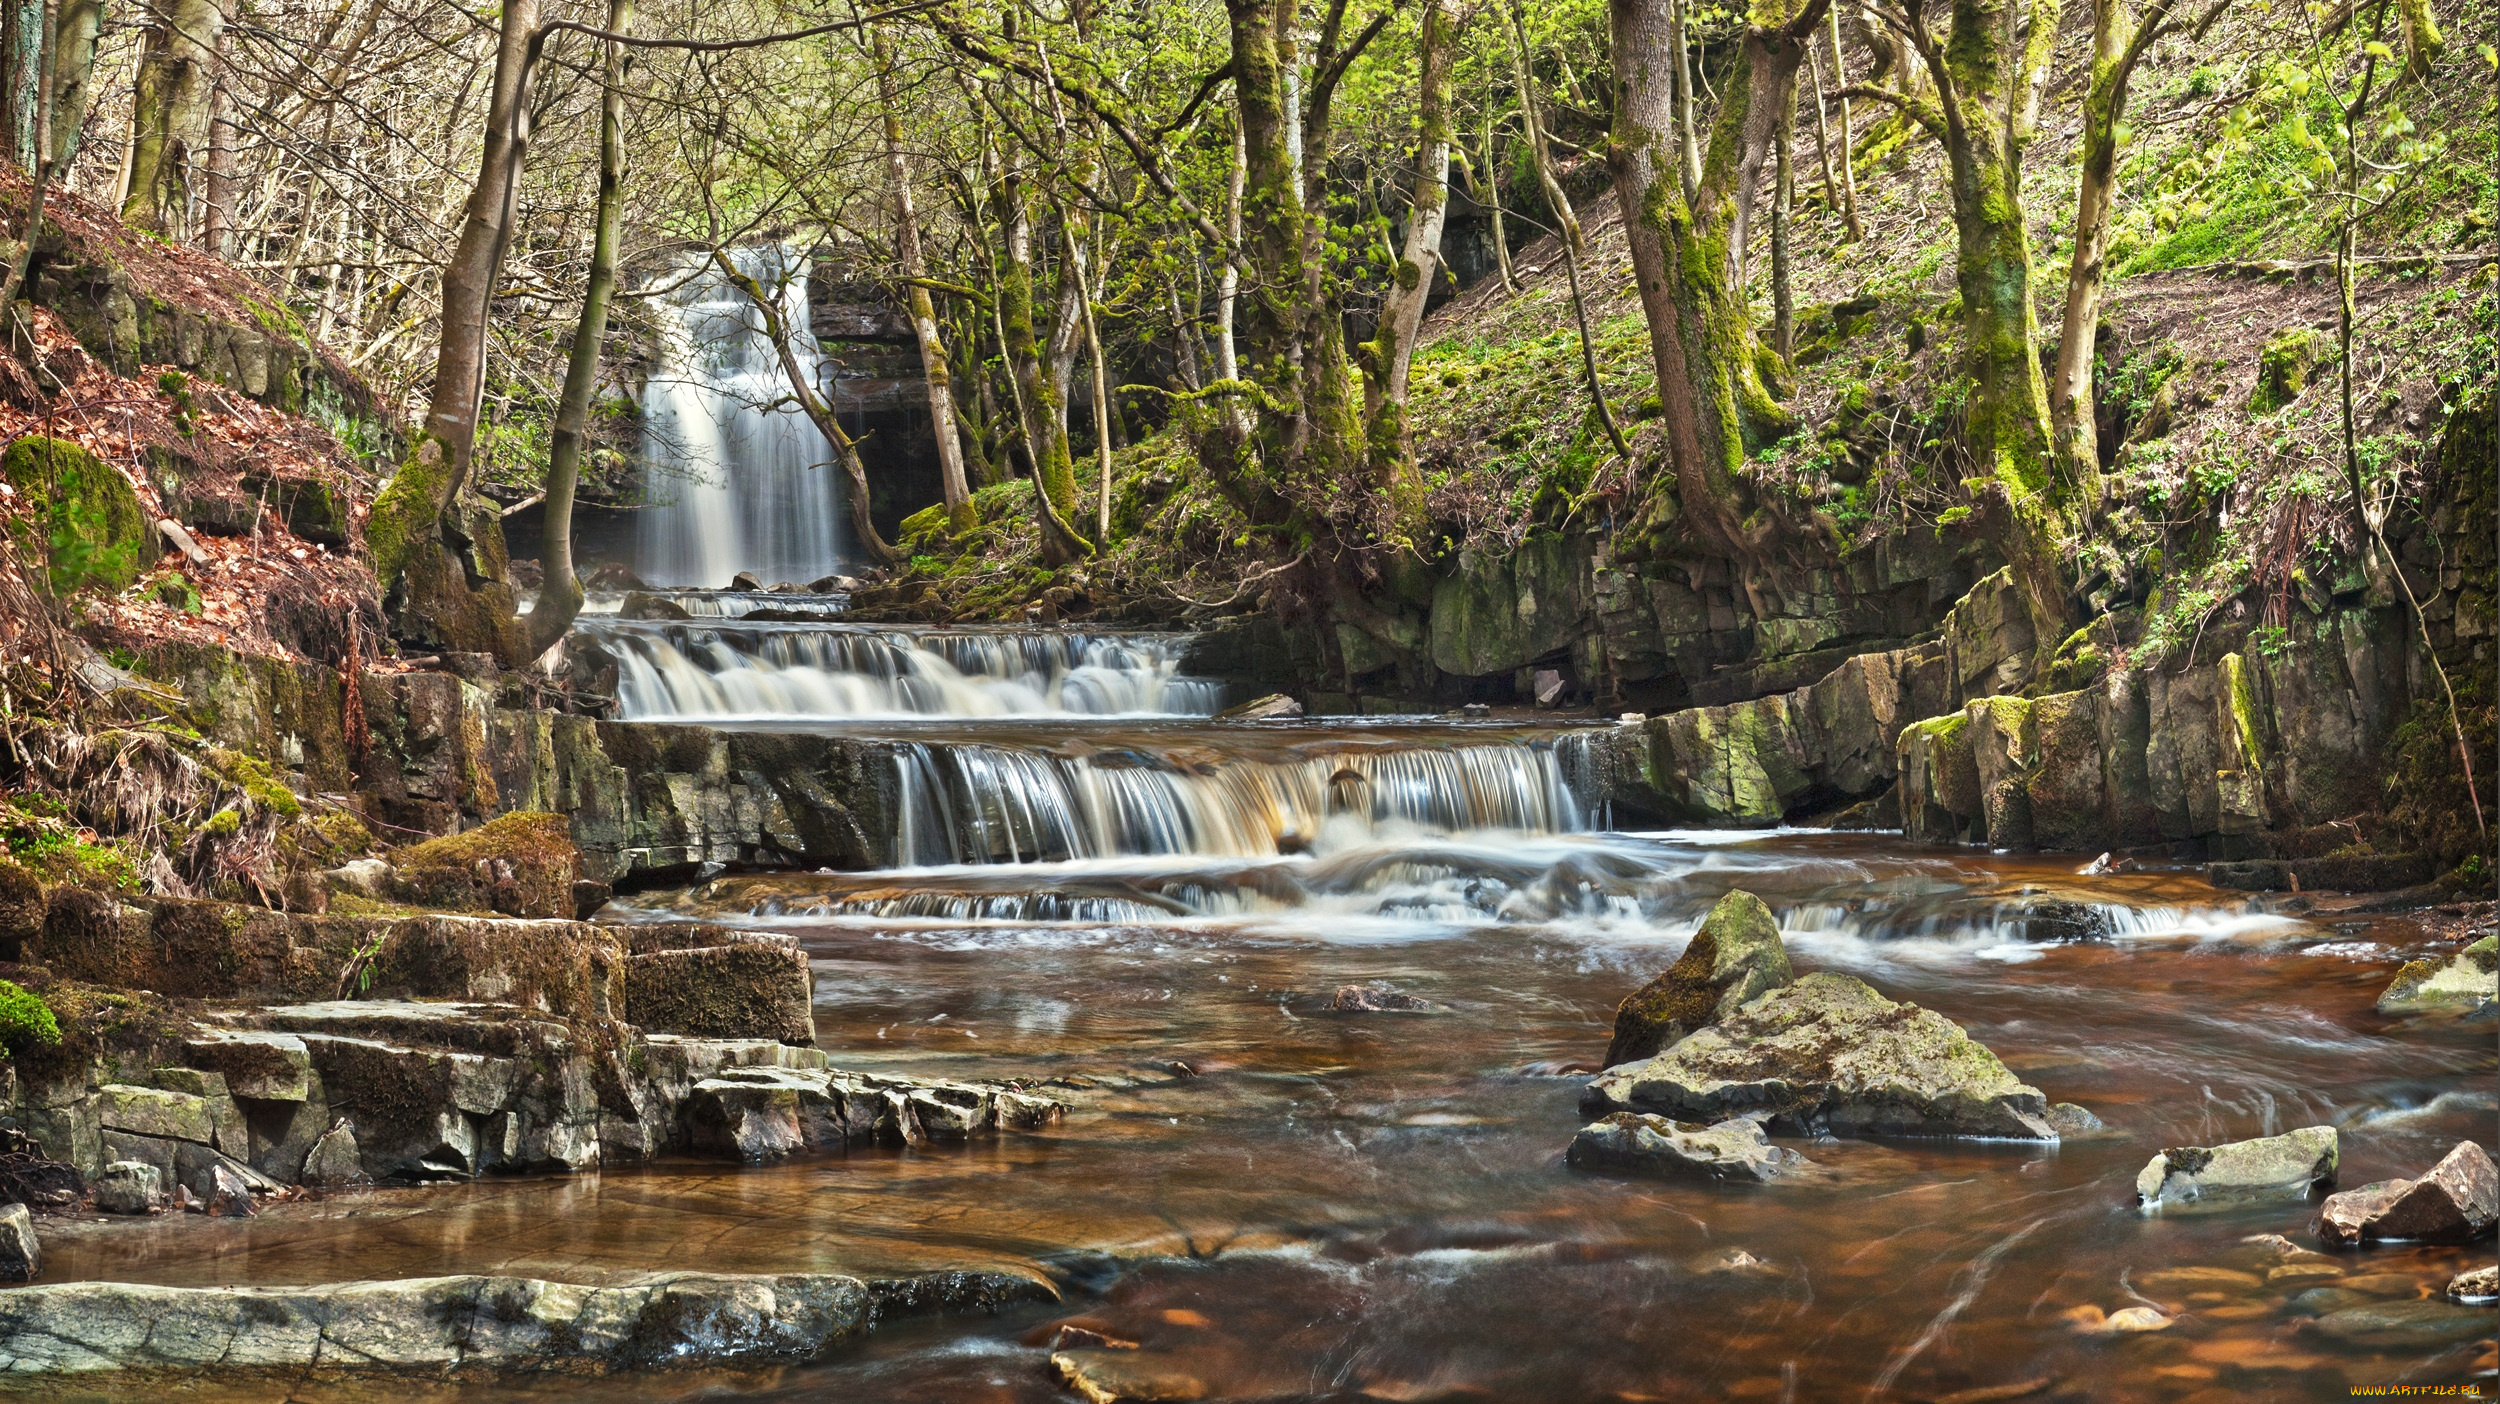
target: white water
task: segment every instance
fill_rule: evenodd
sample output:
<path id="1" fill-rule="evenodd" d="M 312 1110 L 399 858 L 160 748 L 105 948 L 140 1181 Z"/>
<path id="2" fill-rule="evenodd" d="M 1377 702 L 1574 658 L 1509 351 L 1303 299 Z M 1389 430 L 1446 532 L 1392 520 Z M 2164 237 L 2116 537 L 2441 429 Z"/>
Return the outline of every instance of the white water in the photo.
<path id="1" fill-rule="evenodd" d="M 616 622 L 597 629 L 619 663 L 619 714 L 626 719 L 720 722 L 929 718 L 1206 717 L 1223 705 L 1224 684 L 1179 673 L 1184 635 L 905 629 L 859 625 Z"/>
<path id="2" fill-rule="evenodd" d="M 992 745 L 910 745 L 899 752 L 902 805 L 896 851 L 920 865 L 1015 864 L 1137 855 L 1260 857 L 1485 831 L 1548 834 L 1582 831 L 1594 817 L 1569 780 L 1568 740 L 1350 752 L 1282 761 L 1237 759 L 1186 767 L 1125 750 L 1073 757 Z"/>
<path id="3" fill-rule="evenodd" d="M 842 483 L 824 438 L 797 408 L 766 409 L 791 398 L 789 382 L 755 308 L 713 268 L 698 272 L 690 261 L 668 275 L 688 280 L 660 304 L 671 316 L 659 365 L 646 385 L 645 452 L 652 465 L 649 495 L 658 504 L 642 512 L 636 567 L 643 579 L 659 585 L 722 586 L 743 569 L 768 582 L 815 580 L 840 569 L 844 541 Z M 807 259 L 781 247 L 735 250 L 738 267 L 776 293 L 785 325 L 808 328 Z M 804 374 L 819 376 L 821 361 L 812 336 L 801 335 L 792 349 Z"/>

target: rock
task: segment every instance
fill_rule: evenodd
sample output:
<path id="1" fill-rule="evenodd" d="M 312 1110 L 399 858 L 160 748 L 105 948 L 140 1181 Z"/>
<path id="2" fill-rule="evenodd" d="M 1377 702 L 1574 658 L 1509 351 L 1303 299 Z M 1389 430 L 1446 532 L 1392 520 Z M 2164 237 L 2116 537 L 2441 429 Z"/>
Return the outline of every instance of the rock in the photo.
<path id="1" fill-rule="evenodd" d="M 21 959 L 25 946 L 40 936 L 47 909 L 47 899 L 41 882 L 32 871 L 13 861 L 0 861 L 0 957 L 13 962 Z"/>
<path id="2" fill-rule="evenodd" d="M 853 592 L 859 588 L 859 582 L 849 575 L 835 574 L 818 578 L 807 585 L 806 592 L 814 594 L 841 594 Z"/>
<path id="3" fill-rule="evenodd" d="M 256 1212 L 250 1186 L 236 1168 L 221 1164 L 212 1167 L 210 1173 L 210 1192 L 205 1196 L 208 1214 L 214 1217 L 250 1217 Z"/>
<path id="4" fill-rule="evenodd" d="M 1713 1026 L 1696 1031 L 1661 1055 L 1611 1068 L 1586 1086 L 1581 1110 L 1593 1118 L 1615 1111 L 1653 1111 L 1678 1120 L 1710 1123 L 1758 1111 L 1770 1114 L 1770 1128 L 1788 1134 L 1949 1135 L 2056 1141 L 2043 1094 L 2019 1081 L 1997 1057 L 1940 1014 L 1886 999 L 1857 978 L 1819 971 L 1762 996 Z"/>
<path id="5" fill-rule="evenodd" d="M 1534 670 L 1532 694 L 1534 705 L 1542 709 L 1552 709 L 1560 704 L 1566 688 L 1565 680 L 1560 670 Z"/>
<path id="6" fill-rule="evenodd" d="M 103 1214 L 142 1215 L 160 1211 L 166 1206 L 164 1177 L 157 1166 L 145 1162 L 124 1160 L 109 1164 L 90 1184 L 95 1209 Z"/>
<path id="7" fill-rule="evenodd" d="M 2454 1343 L 2490 1336 L 2492 1329 L 2488 1313 L 2442 1301 L 2414 1300 L 2348 1307 L 2318 1316 L 2311 1324 L 2312 1331 L 2348 1345 L 2387 1350 L 2430 1350 Z"/>
<path id="8" fill-rule="evenodd" d="M 185 1056 L 194 1067 L 218 1073 L 232 1096 L 256 1100 L 301 1103 L 310 1096 L 310 1060 L 302 1039 L 294 1035 L 253 1030 L 210 1029 L 185 1044 Z"/>
<path id="9" fill-rule="evenodd" d="M 1730 892 L 1714 906 L 1683 953 L 1671 967 L 1621 1003 L 1603 1068 L 1652 1056 L 1699 1029 L 1732 1014 L 1752 1000 L 1791 981 L 1794 974 L 1771 911 L 1757 896 L 1740 890 Z"/>
<path id="10" fill-rule="evenodd" d="M 1047 1297 L 1047 1289 L 1028 1279 L 980 1271 L 883 1281 L 828 1274 L 743 1275 L 676 1271 L 621 1285 L 585 1286 L 520 1277 L 446 1276 L 265 1289 L 177 1288 L 94 1281 L 0 1292 L 0 1371 L 58 1376 L 127 1371 L 333 1371 L 395 1376 L 457 1368 L 517 1372 L 589 1372 L 669 1366 L 761 1367 L 805 1363 L 869 1330 L 881 1316 L 982 1309 Z"/>
<path id="11" fill-rule="evenodd" d="M 2206 1198 L 2304 1197 L 2315 1187 L 2333 1184 L 2339 1155 L 2338 1133 L 2332 1126 L 2312 1126 L 2281 1135 L 2209 1147 L 2168 1148 L 2153 1157 L 2139 1174 L 2135 1187 L 2139 1203 L 2148 1213 Z"/>
<path id="12" fill-rule="evenodd" d="M 601 562 L 581 578 L 585 589 L 607 592 L 643 590 L 649 588 L 631 569 L 618 562 Z"/>
<path id="13" fill-rule="evenodd" d="M 21 1203 L 12 1203 L 0 1208 L 0 1282 L 30 1282 L 41 1272 L 41 1250 L 28 1207 Z"/>
<path id="14" fill-rule="evenodd" d="M 1350 1013 L 1427 1012 L 1437 1008 L 1431 1002 L 1398 991 L 1385 981 L 1341 986 L 1335 993 L 1329 1006 L 1332 1011 Z"/>
<path id="15" fill-rule="evenodd" d="M 765 588 L 759 576 L 750 571 L 740 571 L 734 575 L 724 589 L 733 592 L 762 593 Z"/>
<path id="16" fill-rule="evenodd" d="M 2105 1134 L 2109 1129 L 2104 1121 L 2086 1108 L 2074 1103 L 2056 1103 L 2049 1108 L 2046 1119 L 2062 1140 Z"/>
<path id="17" fill-rule="evenodd" d="M 637 589 L 626 595 L 618 610 L 618 618 L 633 620 L 660 620 L 683 621 L 694 618 L 684 606 L 670 597 Z"/>
<path id="18" fill-rule="evenodd" d="M 1580 1129 L 1566 1153 L 1567 1164 L 1580 1169 L 1629 1171 L 1673 1177 L 1768 1182 L 1807 1163 L 1798 1152 L 1770 1144 L 1757 1117 L 1737 1117 L 1707 1126 L 1675 1122 L 1659 1115 L 1617 1112 Z"/>
<path id="19" fill-rule="evenodd" d="M 354 1183 L 364 1178 L 361 1156 L 352 1128 L 343 1119 L 315 1141 L 304 1161 L 300 1176 L 301 1183 L 314 1186 L 333 1187 Z"/>
<path id="20" fill-rule="evenodd" d="M 130 587 L 158 557 L 159 539 L 130 482 L 120 471 L 73 443 L 29 434 L 12 442 L 0 457 L 0 475 L 31 510 L 12 524 L 23 559 L 49 563 L 41 583 L 56 597 L 90 586 L 114 593 Z"/>
<path id="21" fill-rule="evenodd" d="M 2458 1274 L 2446 1285 L 2445 1294 L 2451 1300 L 2474 1305 L 2488 1305 L 2500 1300 L 2500 1267 L 2487 1265 Z"/>
<path id="22" fill-rule="evenodd" d="M 1223 709 L 1216 714 L 1217 720 L 1240 720 L 1247 721 L 1300 719 L 1304 714 L 1302 705 L 1290 697 L 1273 693 Z"/>
<path id="23" fill-rule="evenodd" d="M 572 841 L 568 819 L 553 813 L 508 813 L 460 834 L 426 841 L 400 853 L 393 896 L 416 905 L 526 917 L 573 919 L 573 885 L 581 876 L 581 855 Z"/>
<path id="24" fill-rule="evenodd" d="M 2155 1308 L 2136 1305 L 2110 1314 L 2105 1318 L 2105 1329 L 2111 1332 L 2124 1334 L 2157 1331 L 2169 1328 L 2173 1323 L 2171 1318 Z"/>
<path id="25" fill-rule="evenodd" d="M 2328 1197 L 2315 1226 L 2318 1237 L 2329 1245 L 2348 1246 L 2371 1241 L 2397 1240 L 2433 1243 L 2466 1243 L 2491 1235 L 2500 1219 L 2500 1168 L 2477 1142 L 2463 1141 L 2421 1178 L 2378 1182 Z"/>
<path id="26" fill-rule="evenodd" d="M 298 536 L 336 549 L 349 546 L 349 508 L 347 502 L 330 484 L 314 478 L 291 478 L 247 472 L 240 478 L 243 491 L 256 500 L 266 501 L 291 532 Z"/>
<path id="27" fill-rule="evenodd" d="M 387 900 L 395 874 L 390 864 L 382 859 L 369 857 L 350 861 L 335 868 L 324 870 L 321 876 L 333 892 L 373 900 Z"/>
<path id="28" fill-rule="evenodd" d="M 98 1090 L 101 1126 L 108 1131 L 209 1144 L 215 1139 L 209 1102 L 203 1097 L 158 1089 L 109 1083 Z"/>
<path id="29" fill-rule="evenodd" d="M 2444 962 L 2420 960 L 2407 963 L 2375 1004 L 2382 1015 L 2440 1011 L 2472 1013 L 2500 1001 L 2500 937 L 2486 936 L 2470 944 Z"/>
<path id="30" fill-rule="evenodd" d="M 627 928 L 629 954 L 625 962 L 622 1019 L 651 1032 L 710 1038 L 765 1038 L 804 1046 L 814 1040 L 812 972 L 807 955 L 792 936 L 691 924 L 657 924 Z"/>
<path id="31" fill-rule="evenodd" d="M 1111 1349 L 1058 1350 L 1050 1358 L 1051 1369 L 1059 1381 L 1089 1404 L 1177 1404 L 1206 1398 L 1210 1390 L 1202 1380 L 1134 1351 Z"/>

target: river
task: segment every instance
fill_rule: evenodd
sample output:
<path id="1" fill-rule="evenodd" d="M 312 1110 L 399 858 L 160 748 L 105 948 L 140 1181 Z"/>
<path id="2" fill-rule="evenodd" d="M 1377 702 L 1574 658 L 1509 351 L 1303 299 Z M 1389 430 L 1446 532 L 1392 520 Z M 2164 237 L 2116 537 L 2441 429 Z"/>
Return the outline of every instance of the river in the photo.
<path id="1" fill-rule="evenodd" d="M 1213 721 L 1221 688 L 1182 675 L 1169 637 L 1018 634 L 713 620 L 593 623 L 628 662 L 625 707 L 642 718 L 830 728 L 905 739 L 903 864 L 867 873 L 737 873 L 620 899 L 609 916 L 748 922 L 798 934 L 816 963 L 818 1041 L 841 1066 L 1053 1082 L 1078 1108 L 1059 1126 L 962 1148 L 876 1149 L 747 1168 L 684 1161 L 591 1175 L 333 1195 L 240 1221 L 174 1221 L 47 1241 L 47 1276 L 209 1285 L 503 1270 L 577 1281 L 658 1269 L 878 1272 L 996 1266 L 1052 1279 L 1060 1304 L 889 1328 L 820 1367 L 756 1374 L 389 1388 L 405 1398 L 1063 1400 L 1052 1344 L 1071 1323 L 1125 1346 L 1075 1357 L 1158 1398 L 1436 1400 L 2345 1400 L 2354 1385 L 2490 1377 L 2489 1315 L 2424 1300 L 2490 1249 L 2384 1248 L 2322 1260 L 2285 1254 L 2266 1234 L 2314 1247 L 2298 1201 L 2149 1217 L 2132 1205 L 2132 1178 L 2155 1151 L 2329 1123 L 2342 1129 L 2344 1185 L 2417 1172 L 2500 1112 L 2491 1025 L 2389 1020 L 2371 1008 L 2397 962 L 2435 947 L 2417 920 L 2216 891 L 2183 867 L 2079 876 L 2079 856 L 2011 856 L 1833 832 L 1620 832 L 1587 796 L 1574 726 L 1507 720 Z M 1795 1180 L 1749 1189 L 1585 1174 L 1562 1163 L 1618 1000 L 1675 958 L 1712 900 L 1740 887 L 1770 902 L 1799 970 L 1842 970 L 1955 1019 L 2052 1100 L 2086 1105 L 2110 1131 L 2053 1145 L 1930 1141 L 1787 1141 L 1814 1163 Z M 1430 1006 L 1418 1012 L 1339 1012 L 1341 987 L 1383 983 Z M 2095 1330 L 2106 1315 L 2152 1304 L 2172 1321 L 2158 1332 Z M 348 1384 L 300 1398 L 378 1397 Z"/>

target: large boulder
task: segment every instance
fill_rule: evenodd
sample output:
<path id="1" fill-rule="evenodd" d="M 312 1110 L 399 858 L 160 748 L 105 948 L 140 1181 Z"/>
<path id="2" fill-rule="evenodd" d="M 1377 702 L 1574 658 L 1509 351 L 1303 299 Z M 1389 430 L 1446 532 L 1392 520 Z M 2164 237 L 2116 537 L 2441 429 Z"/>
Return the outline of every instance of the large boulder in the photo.
<path id="1" fill-rule="evenodd" d="M 1732 890 L 1715 905 L 1680 958 L 1670 968 L 1624 1000 L 1618 1010 L 1613 1037 L 1602 1068 L 1651 1057 L 1696 1030 L 1733 1013 L 1753 999 L 1793 980 L 1793 972 L 1771 909 L 1752 893 Z"/>
<path id="2" fill-rule="evenodd" d="M 2406 963 L 2375 1004 L 2382 1015 L 2450 1011 L 2469 1014 L 2500 1001 L 2500 937 L 2487 936 L 2470 944 L 2444 962 L 2423 960 Z"/>
<path id="3" fill-rule="evenodd" d="M 0 457 L 0 476 L 33 511 L 14 527 L 23 556 L 46 567 L 42 582 L 56 597 L 87 586 L 116 592 L 130 587 L 158 557 L 158 537 L 129 480 L 118 470 L 73 443 L 31 434 L 12 443 Z"/>
<path id="4" fill-rule="evenodd" d="M 1583 1127 L 1569 1146 L 1565 1159 L 1572 1167 L 1720 1181 L 1769 1182 L 1807 1162 L 1797 1151 L 1771 1145 L 1757 1117 L 1733 1118 L 1706 1126 L 1643 1113 L 1616 1112 Z"/>
<path id="5" fill-rule="evenodd" d="M 41 1250 L 28 1207 L 22 1203 L 12 1203 L 0 1208 L 0 1282 L 29 1282 L 41 1274 Z"/>
<path id="6" fill-rule="evenodd" d="M 2332 1126 L 2312 1126 L 2281 1135 L 2213 1146 L 2169 1148 L 2154 1156 L 2136 1178 L 2137 1201 L 2149 1212 L 2212 1197 L 2306 1196 L 2314 1186 L 2333 1184 L 2338 1162 L 2338 1133 Z"/>
<path id="7" fill-rule="evenodd" d="M 528 917 L 574 917 L 574 884 L 581 876 L 581 859 L 564 816 L 550 813 L 507 813 L 469 831 L 420 843 L 398 855 L 397 896 L 418 905 Z"/>
<path id="8" fill-rule="evenodd" d="M 2421 1178 L 2382 1181 L 2328 1197 L 2315 1227 L 2320 1239 L 2334 1246 L 2351 1246 L 2371 1241 L 2394 1240 L 2433 1243 L 2467 1243 L 2491 1235 L 2500 1219 L 2500 1169 L 2479 1143 L 2463 1141 Z"/>
<path id="9" fill-rule="evenodd" d="M 1658 1056 L 1609 1069 L 1586 1086 L 1581 1109 L 1592 1117 L 1619 1111 L 1655 1112 L 1678 1120 L 1711 1123 L 1752 1113 L 1768 1113 L 1770 1128 L 1785 1134 L 1847 1133 L 1880 1135 L 1967 1136 L 2053 1141 L 2059 1139 L 2042 1092 L 2020 1082 L 1995 1055 L 1942 1015 L 1884 997 L 1855 977 L 1818 971 L 1762 996 L 1715 1025 L 1697 1031 Z"/>

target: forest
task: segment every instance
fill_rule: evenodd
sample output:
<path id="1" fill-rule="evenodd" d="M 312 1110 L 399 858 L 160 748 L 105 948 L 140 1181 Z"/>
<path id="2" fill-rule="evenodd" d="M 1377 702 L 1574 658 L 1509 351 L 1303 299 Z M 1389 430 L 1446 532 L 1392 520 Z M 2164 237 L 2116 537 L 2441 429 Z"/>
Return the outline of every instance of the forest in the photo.
<path id="1" fill-rule="evenodd" d="M 2328 1400 L 2376 1389 L 2488 1389 L 2499 1366 L 2492 1022 L 2500 1006 L 2500 26 L 2489 0 L 725 0 L 5 0 L 0 28 L 0 1346 L 13 1389 L 222 1397 L 1063 1400 Z"/>

